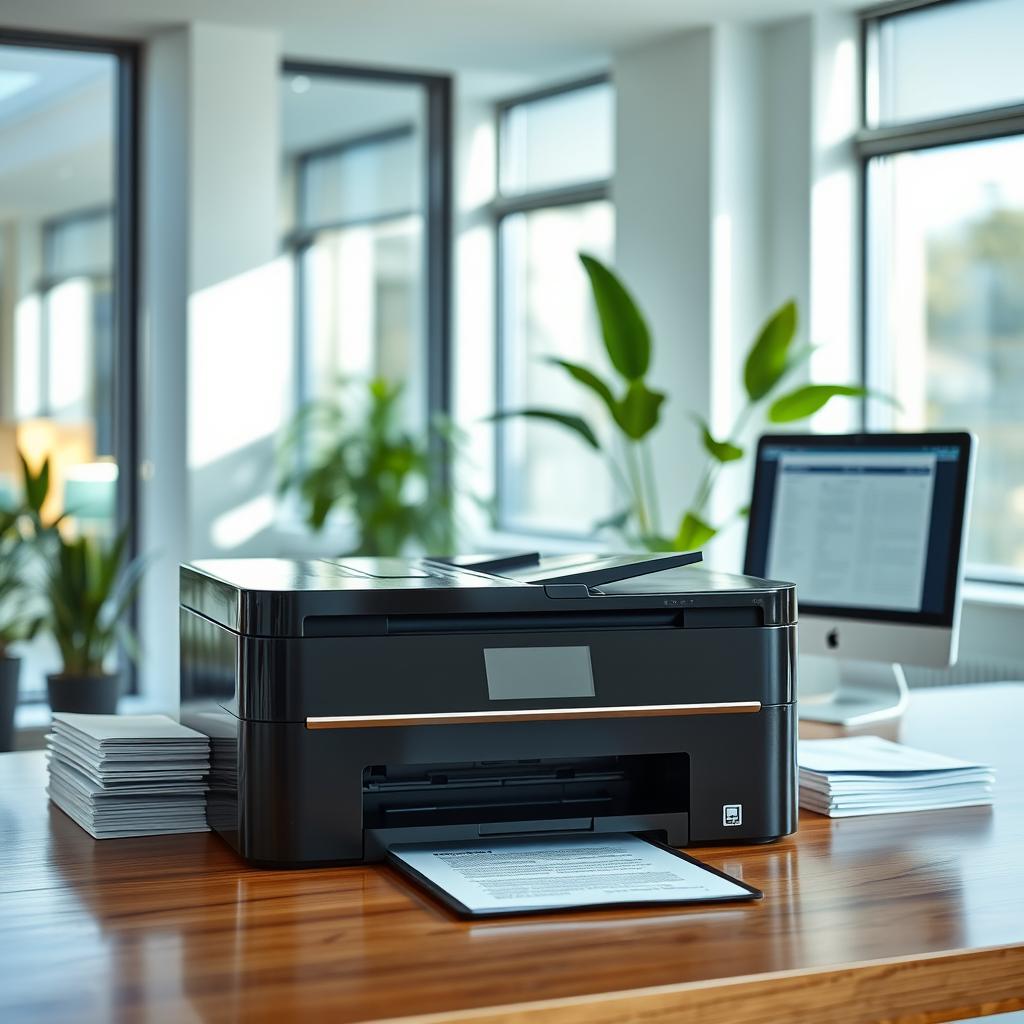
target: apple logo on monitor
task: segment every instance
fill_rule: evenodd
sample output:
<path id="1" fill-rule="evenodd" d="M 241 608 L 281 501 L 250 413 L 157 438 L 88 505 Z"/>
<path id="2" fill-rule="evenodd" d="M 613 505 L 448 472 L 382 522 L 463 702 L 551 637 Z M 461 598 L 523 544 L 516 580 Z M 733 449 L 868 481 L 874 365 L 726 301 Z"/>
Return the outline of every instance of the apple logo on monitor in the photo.
<path id="1" fill-rule="evenodd" d="M 831 650 L 837 649 L 839 645 L 839 634 L 838 629 L 834 627 L 827 633 L 826 638 L 827 647 Z"/>

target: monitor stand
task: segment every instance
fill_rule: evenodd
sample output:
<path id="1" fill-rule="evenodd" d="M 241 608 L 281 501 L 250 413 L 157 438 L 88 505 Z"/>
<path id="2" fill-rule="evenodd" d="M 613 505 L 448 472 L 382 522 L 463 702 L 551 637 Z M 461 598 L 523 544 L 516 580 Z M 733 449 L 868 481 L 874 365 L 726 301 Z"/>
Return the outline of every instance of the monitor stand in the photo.
<path id="1" fill-rule="evenodd" d="M 902 714 L 909 701 L 909 692 L 902 667 L 898 664 L 808 656 L 800 656 L 798 668 L 798 711 L 800 719 L 849 726 L 857 726 L 894 718 Z"/>

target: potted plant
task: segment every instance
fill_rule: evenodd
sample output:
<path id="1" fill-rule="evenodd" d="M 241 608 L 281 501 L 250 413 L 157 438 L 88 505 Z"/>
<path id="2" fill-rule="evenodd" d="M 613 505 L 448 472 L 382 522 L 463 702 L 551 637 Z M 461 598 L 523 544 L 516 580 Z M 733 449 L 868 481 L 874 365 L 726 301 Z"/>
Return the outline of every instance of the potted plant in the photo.
<path id="1" fill-rule="evenodd" d="M 32 640 L 41 623 L 36 592 L 31 575 L 36 540 L 39 535 L 40 511 L 48 490 L 49 460 L 44 462 L 38 474 L 33 474 L 21 453 L 24 494 L 21 504 L 0 510 L 0 751 L 13 749 L 15 708 L 18 700 L 21 660 L 15 653 L 18 644 Z"/>
<path id="2" fill-rule="evenodd" d="M 128 532 L 125 528 L 110 542 L 86 535 L 70 539 L 55 530 L 51 550 L 47 552 L 45 591 L 47 610 L 44 624 L 59 648 L 63 664 L 61 672 L 47 676 L 49 700 L 52 710 L 99 714 L 115 714 L 121 685 L 120 674 L 108 671 L 110 657 L 119 641 L 132 658 L 137 657 L 137 641 L 126 619 L 141 580 L 142 564 L 138 559 L 126 563 Z"/>
<path id="3" fill-rule="evenodd" d="M 32 594 L 28 578 L 29 543 L 19 530 L 19 512 L 3 510 L 0 514 L 0 751 L 13 749 L 15 708 L 17 703 L 21 660 L 14 652 L 18 643 L 29 640 L 34 636 L 41 620 L 32 607 Z"/>
<path id="4" fill-rule="evenodd" d="M 445 482 L 444 465 L 450 458 L 456 439 L 450 425 L 436 419 L 420 437 L 400 425 L 402 386 L 377 377 L 366 383 L 342 379 L 331 397 L 309 402 L 300 409 L 282 437 L 280 456 L 279 493 L 295 492 L 302 504 L 305 522 L 315 533 L 322 530 L 330 513 L 336 509 L 348 510 L 355 522 L 358 537 L 351 555 L 392 556 L 402 554 L 411 544 L 433 552 L 453 550 L 453 515 L 451 487 Z"/>

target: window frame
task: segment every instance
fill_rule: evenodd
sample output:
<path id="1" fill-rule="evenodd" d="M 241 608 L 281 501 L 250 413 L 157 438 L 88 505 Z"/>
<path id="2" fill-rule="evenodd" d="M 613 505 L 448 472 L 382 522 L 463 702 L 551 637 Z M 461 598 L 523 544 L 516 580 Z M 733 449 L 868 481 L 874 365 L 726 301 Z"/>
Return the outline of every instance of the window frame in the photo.
<path id="1" fill-rule="evenodd" d="M 42 392 L 37 396 L 39 403 L 38 416 L 47 417 L 52 415 L 48 391 L 44 382 L 48 381 L 52 360 L 51 356 L 52 336 L 50 328 L 48 297 L 51 292 L 67 281 L 86 278 L 95 288 L 105 283 L 116 286 L 111 289 L 116 295 L 117 273 L 117 253 L 113 253 L 112 265 L 109 269 L 83 266 L 59 272 L 54 271 L 51 266 L 51 256 L 55 235 L 64 227 L 71 224 L 109 217 L 113 233 L 116 237 L 116 206 L 101 205 L 73 210 L 42 222 L 43 269 L 35 288 L 41 300 L 41 342 L 39 356 L 39 376 Z M 97 457 L 102 454 L 98 442 L 100 433 L 97 429 Z"/>
<path id="2" fill-rule="evenodd" d="M 505 294 L 505 259 L 502 241 L 503 222 L 510 216 L 542 210 L 563 208 L 598 201 L 612 201 L 612 176 L 555 188 L 539 189 L 506 196 L 501 191 L 502 141 L 504 119 L 512 108 L 604 84 L 613 84 L 609 71 L 503 98 L 494 105 L 495 138 L 494 199 L 490 205 L 492 222 L 494 253 L 494 326 L 495 348 L 494 409 L 503 409 L 509 354 L 507 331 L 507 302 Z M 495 528 L 498 532 L 527 537 L 557 538 L 573 541 L 585 539 L 589 534 L 536 529 L 510 519 L 507 502 L 509 491 L 505 432 L 508 428 L 504 420 L 497 420 L 494 432 L 494 504 Z"/>
<path id="3" fill-rule="evenodd" d="M 118 470 L 116 497 L 116 527 L 128 529 L 127 554 L 130 560 L 139 557 L 141 428 L 140 423 L 141 390 L 140 325 L 142 308 L 140 267 L 141 247 L 140 197 L 141 141 L 141 79 L 143 44 L 137 40 L 0 28 L 0 45 L 6 46 L 109 55 L 116 60 L 116 83 L 114 117 L 114 215 L 113 264 L 114 295 L 113 392 L 114 455 Z M 137 665 L 122 653 L 122 676 L 128 696 L 139 693 Z M 46 692 L 19 693 L 19 704 L 44 702 Z M 138 603 L 134 602 L 130 612 L 130 625 L 135 632 L 138 627 Z"/>
<path id="4" fill-rule="evenodd" d="M 452 82 L 451 76 L 285 58 L 280 64 L 281 77 L 298 75 L 405 84 L 422 87 L 426 103 L 425 140 L 426 158 L 423 207 L 424 239 L 425 340 L 426 402 L 428 416 L 450 415 L 452 398 L 451 372 L 453 181 Z M 294 255 L 294 277 L 295 399 L 298 407 L 305 399 L 305 330 L 301 297 L 304 287 L 301 256 L 319 231 L 356 224 L 356 220 L 304 229 L 297 225 L 303 204 L 301 164 L 318 155 L 341 152 L 413 130 L 411 126 L 400 126 L 325 145 L 296 155 L 296 227 L 285 240 L 286 249 Z M 439 485 L 446 486 L 452 473 L 442 441 L 433 437 L 434 453 L 443 473 Z"/>
<path id="5" fill-rule="evenodd" d="M 943 147 L 1024 135 L 1024 103 L 1008 105 L 878 127 L 869 127 L 869 78 L 874 71 L 870 57 L 874 43 L 873 34 L 886 19 L 926 8 L 966 3 L 970 0 L 906 0 L 870 7 L 859 12 L 859 47 L 860 51 L 858 117 L 859 126 L 853 141 L 858 167 L 860 262 L 859 310 L 860 370 L 862 382 L 869 383 L 873 360 L 870 313 L 872 297 L 870 293 L 870 166 L 873 159 Z M 974 582 L 1007 584 L 1024 590 L 1024 574 L 1008 568 L 1004 572 L 999 567 L 975 565 L 965 561 L 965 579 Z M 867 401 L 861 401 L 861 425 L 867 427 Z"/>
<path id="6" fill-rule="evenodd" d="M 297 224 L 285 238 L 285 247 L 292 261 L 294 286 L 294 324 L 295 402 L 298 409 L 311 398 L 307 388 L 307 325 L 304 313 L 306 288 L 305 255 L 321 233 L 351 227 L 385 224 L 421 212 L 410 208 L 379 215 L 355 217 L 321 222 L 308 226 L 301 224 L 306 198 L 306 170 L 309 164 L 319 158 L 337 155 L 413 136 L 416 128 L 411 124 L 405 124 L 301 151 L 294 156 L 296 166 L 294 192 Z M 432 354 L 428 337 L 428 361 Z M 428 410 L 432 408 L 428 396 Z"/>

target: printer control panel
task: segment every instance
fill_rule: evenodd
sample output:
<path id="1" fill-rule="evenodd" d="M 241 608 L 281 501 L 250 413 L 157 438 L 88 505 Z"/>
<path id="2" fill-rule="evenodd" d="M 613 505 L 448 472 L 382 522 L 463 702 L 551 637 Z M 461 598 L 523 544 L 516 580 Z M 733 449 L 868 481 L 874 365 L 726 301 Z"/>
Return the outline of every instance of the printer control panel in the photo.
<path id="1" fill-rule="evenodd" d="M 501 647 L 483 648 L 488 697 L 493 701 L 550 698 L 594 697 L 595 691 L 590 647 L 586 645 L 565 646 Z"/>

